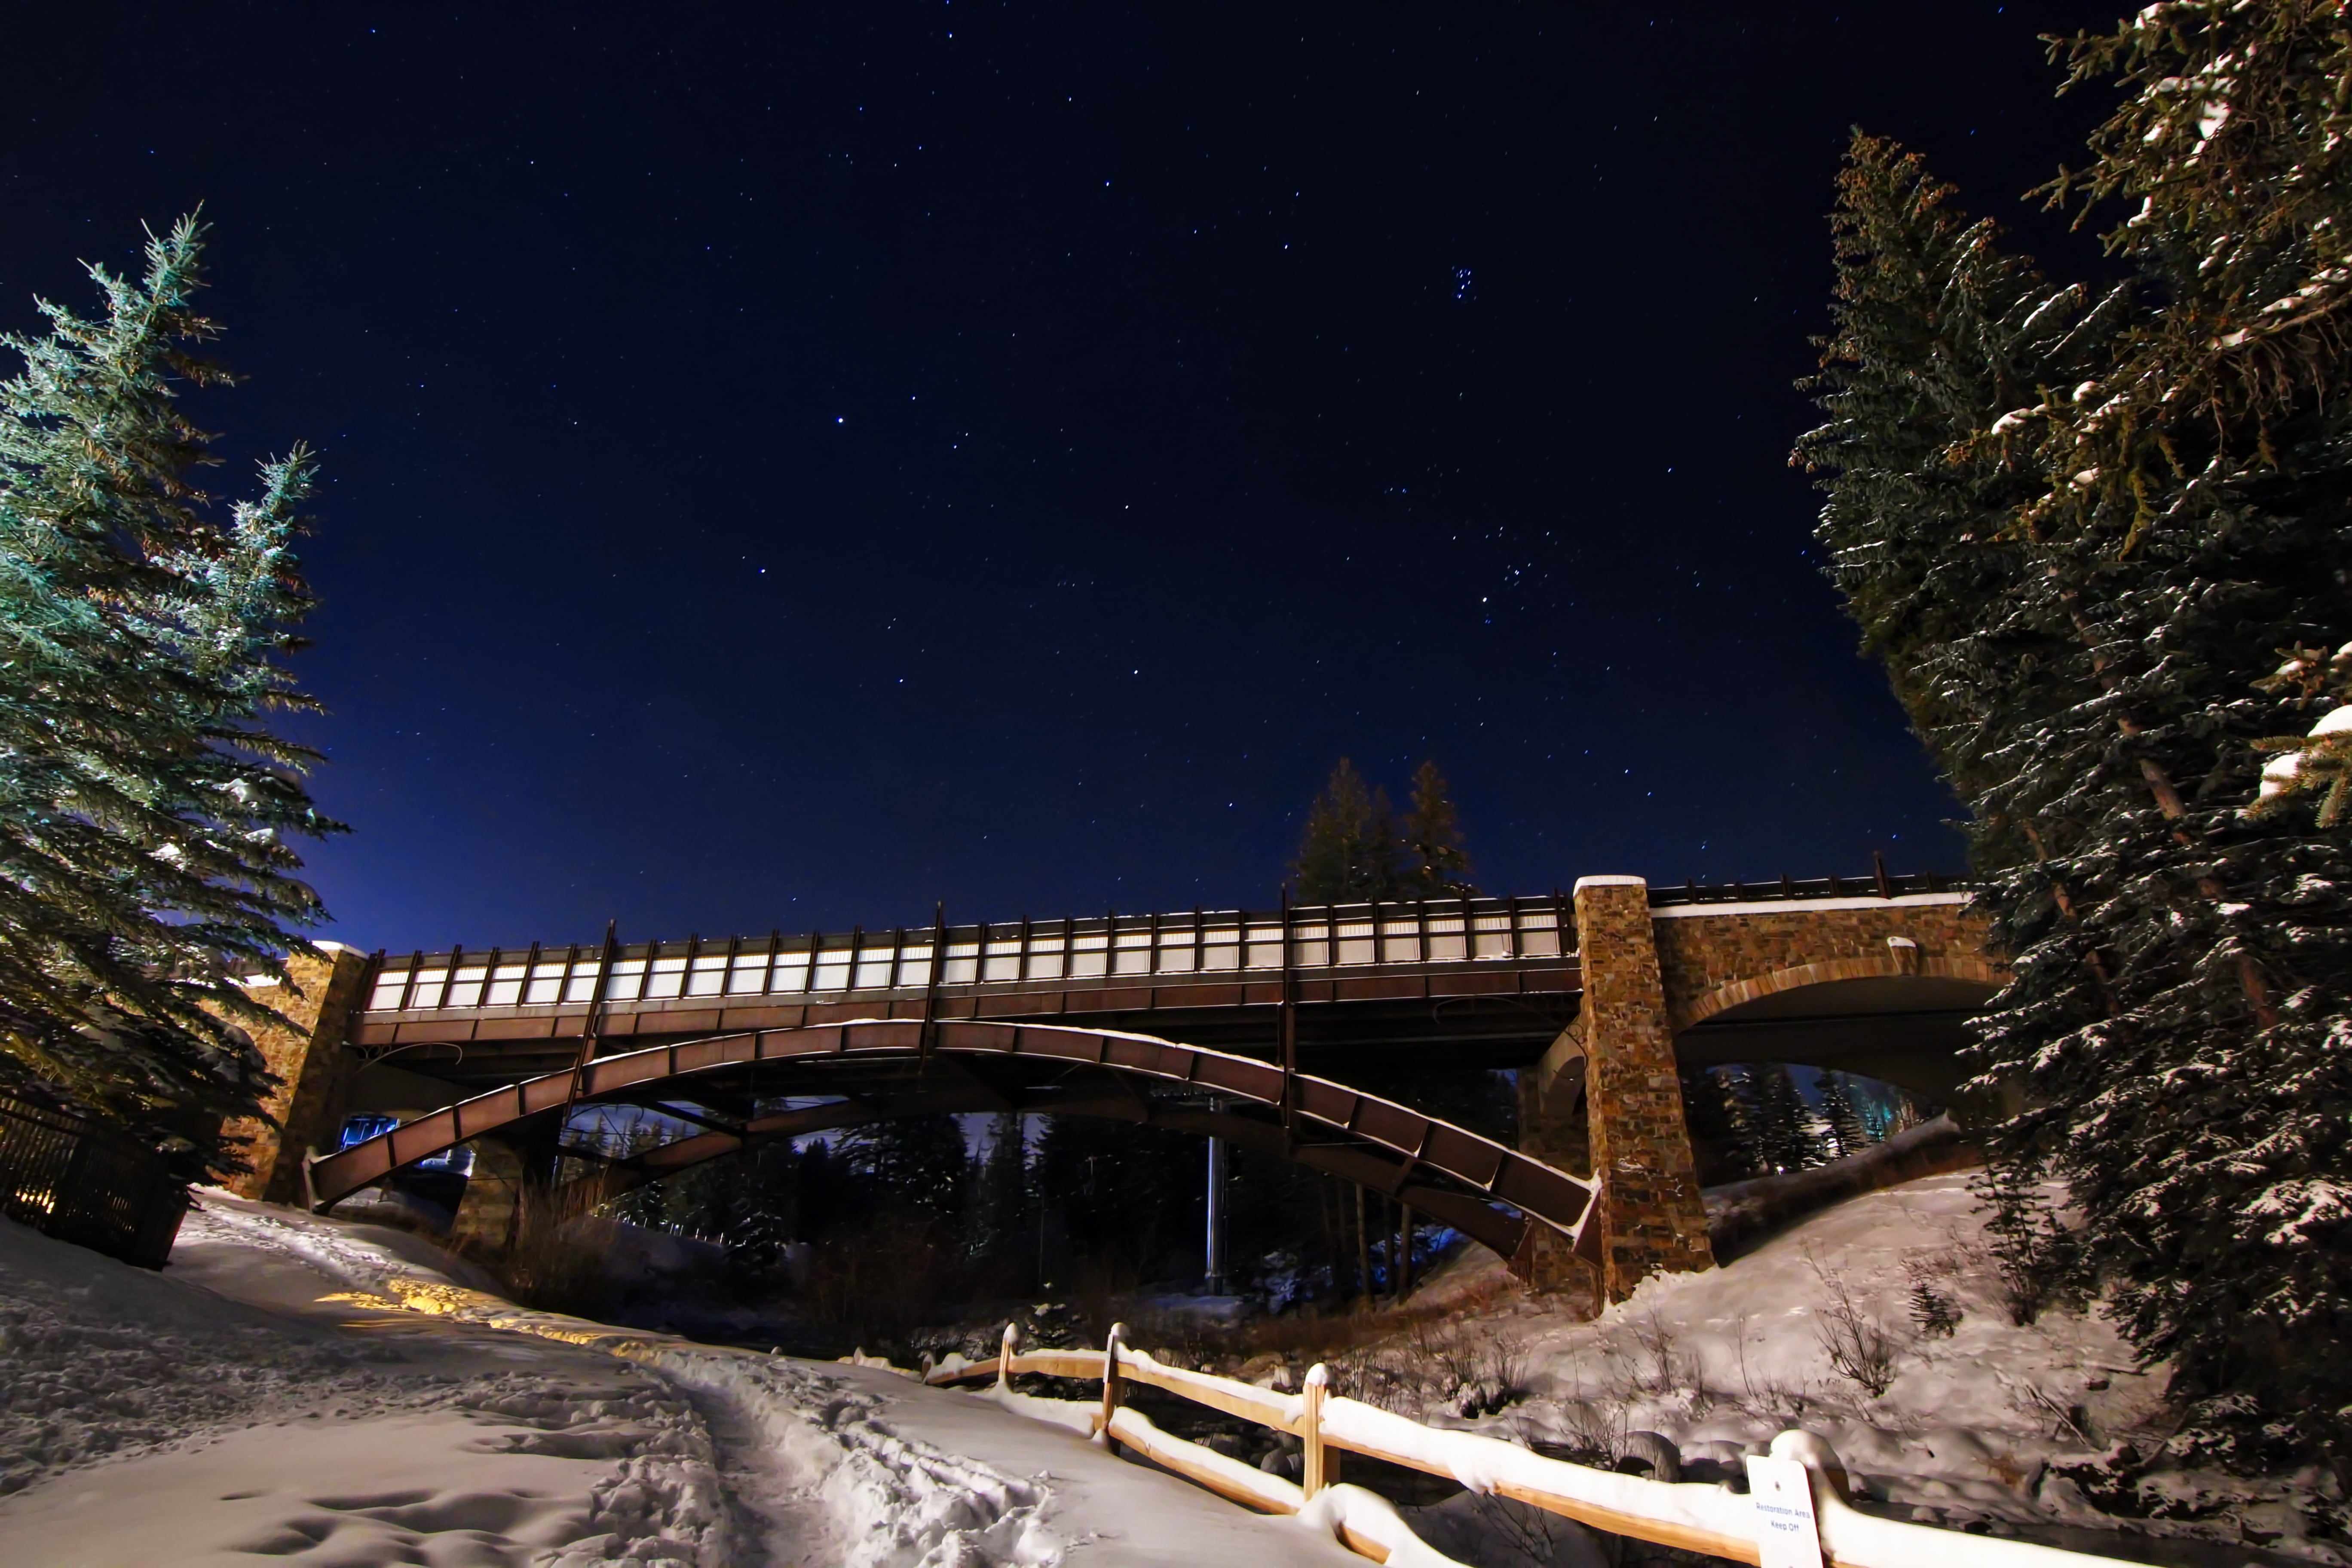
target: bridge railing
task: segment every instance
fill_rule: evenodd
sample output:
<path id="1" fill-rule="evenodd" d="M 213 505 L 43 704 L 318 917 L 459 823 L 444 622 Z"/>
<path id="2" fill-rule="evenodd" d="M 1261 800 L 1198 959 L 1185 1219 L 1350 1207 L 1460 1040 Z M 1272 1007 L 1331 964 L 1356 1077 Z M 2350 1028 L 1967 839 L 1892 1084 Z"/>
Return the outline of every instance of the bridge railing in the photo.
<path id="1" fill-rule="evenodd" d="M 1698 884 L 1694 880 L 1679 885 L 1650 884 L 1649 903 L 1654 908 L 1698 904 L 1772 901 L 1805 901 L 1835 899 L 1895 898 L 1968 892 L 1974 884 L 1966 877 L 1928 871 L 1903 874 L 1890 873 L 1882 861 L 1862 876 L 1796 879 L 1785 876 L 1767 881 Z"/>
<path id="2" fill-rule="evenodd" d="M 1229 979 L 1238 974 L 1561 957 L 1574 952 L 1573 920 L 1567 899 L 1557 894 L 1536 898 L 1486 898 L 1297 908 L 1286 911 L 1197 910 L 1181 914 L 1118 915 L 833 933 L 601 944 L 377 956 L 366 1011 L 404 1013 L 594 1003 L 609 1005 L 698 998 L 751 998 L 1136 977 L 1167 981 Z"/>

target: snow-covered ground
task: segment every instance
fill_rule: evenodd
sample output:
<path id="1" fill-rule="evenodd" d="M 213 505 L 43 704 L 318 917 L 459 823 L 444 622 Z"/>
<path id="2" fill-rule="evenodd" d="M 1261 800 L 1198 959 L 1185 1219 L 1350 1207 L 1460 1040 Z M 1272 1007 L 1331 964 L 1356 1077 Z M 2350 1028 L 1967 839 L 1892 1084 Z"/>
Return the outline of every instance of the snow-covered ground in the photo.
<path id="1" fill-rule="evenodd" d="M 848 1568 L 982 1568 L 996 1564 L 1359 1564 L 1328 1533 L 1246 1513 L 1168 1476 L 1124 1463 L 1070 1432 L 886 1372 L 707 1346 L 512 1307 L 416 1238 L 205 1194 L 164 1275 L 138 1271 L 0 1221 L 0 1562 L 18 1565 L 234 1564 L 263 1555 L 319 1568 L 656 1565 L 846 1564 Z"/>
<path id="2" fill-rule="evenodd" d="M 206 1194 L 161 1277 L 0 1224 L 0 1563 L 229 1564 L 268 1555 L 315 1567 L 845 1564 L 851 1568 L 990 1568 L 995 1564 L 1354 1563 L 1322 1517 L 1262 1519 L 984 1397 L 924 1388 L 888 1370 L 765 1355 L 520 1309 L 417 1237 Z M 2205 1568 L 2258 1562 L 2343 1563 L 2340 1494 L 2317 1474 L 2255 1485 L 2165 1464 L 2162 1387 L 2096 1311 L 2010 1321 L 1964 1176 L 1935 1176 L 1857 1199 L 1811 1218 L 1721 1270 L 1657 1279 L 1593 1323 L 1517 1289 L 1490 1255 L 1462 1260 L 1430 1284 L 1391 1337 L 1332 1359 L 1342 1391 L 1436 1426 L 1469 1426 L 1548 1451 L 1656 1458 L 1677 1452 L 1686 1479 L 1726 1479 L 1779 1432 L 1801 1426 L 1833 1444 L 1875 1512 Z M 1602 1538 L 1522 1506 L 1467 1493 L 1402 1515 L 1430 1546 L 1481 1568 L 1605 1568 Z M 1950 1332 L 1921 1332 L 1912 1312 L 1921 1287 L 1947 1304 Z"/>
<path id="3" fill-rule="evenodd" d="M 1780 1432 L 1801 1426 L 1829 1439 L 1878 1513 L 1958 1528 L 2023 1535 L 2078 1550 L 2220 1564 L 2273 1555 L 2342 1563 L 2342 1500 L 2332 1478 L 2314 1473 L 2253 1484 L 2162 1461 L 2172 1426 L 2162 1400 L 2164 1370 L 2137 1368 L 2131 1348 L 2101 1312 L 2047 1311 L 2027 1327 L 2011 1323 L 1966 1173 L 1925 1178 L 1853 1199 L 1807 1219 L 1721 1269 L 1654 1278 L 1595 1321 L 1580 1321 L 1521 1292 L 1484 1252 L 1434 1281 L 1415 1306 L 1439 1315 L 1350 1357 L 1342 1378 L 1358 1395 L 1435 1423 L 1476 1427 L 1561 1451 L 1640 1453 L 1647 1431 L 1672 1440 L 1691 1479 L 1727 1475 Z M 1913 1289 L 1922 1285 L 1959 1315 L 1949 1333 L 1925 1334 L 1914 1321 Z M 1505 1392 L 1479 1383 L 1515 1384 L 1522 1397 L 1496 1414 L 1470 1414 Z"/>

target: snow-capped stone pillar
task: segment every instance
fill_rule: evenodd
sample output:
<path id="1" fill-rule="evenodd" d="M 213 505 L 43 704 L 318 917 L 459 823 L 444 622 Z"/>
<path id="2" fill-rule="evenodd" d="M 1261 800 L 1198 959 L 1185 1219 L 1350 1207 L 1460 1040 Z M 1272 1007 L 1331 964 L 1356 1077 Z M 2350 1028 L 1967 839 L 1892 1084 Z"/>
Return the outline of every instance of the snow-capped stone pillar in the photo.
<path id="1" fill-rule="evenodd" d="M 1673 1037 L 1645 881 L 1633 876 L 1580 878 L 1573 893 L 1584 989 L 1578 1030 L 1585 1054 L 1589 1136 L 1594 1173 L 1602 1183 L 1601 1292 L 1608 1302 L 1624 1300 L 1652 1272 L 1706 1269 L 1715 1263 L 1681 1096 Z"/>
<path id="2" fill-rule="evenodd" d="M 223 1129 L 226 1137 L 243 1142 L 250 1170 L 227 1184 L 241 1196 L 278 1204 L 304 1204 L 303 1154 L 322 1147 L 332 1132 L 351 1013 L 358 1005 L 368 959 L 362 952 L 332 942 L 320 942 L 319 957 L 294 953 L 285 962 L 289 984 L 273 982 L 249 988 L 253 998 L 276 1010 L 286 1022 L 249 1027 L 255 1044 L 278 1084 L 264 1103 L 271 1120 L 236 1119 Z"/>

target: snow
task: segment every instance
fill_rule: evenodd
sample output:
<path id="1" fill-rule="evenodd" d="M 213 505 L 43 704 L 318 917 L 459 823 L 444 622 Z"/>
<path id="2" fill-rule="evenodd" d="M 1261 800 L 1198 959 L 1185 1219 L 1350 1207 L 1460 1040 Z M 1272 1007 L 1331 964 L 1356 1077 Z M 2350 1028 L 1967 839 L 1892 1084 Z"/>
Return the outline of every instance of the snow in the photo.
<path id="1" fill-rule="evenodd" d="M 1783 913 L 1824 910 L 1907 908 L 1966 904 L 1973 895 L 1963 893 L 1901 894 L 1890 899 L 1874 895 L 1814 899 L 1734 900 L 1655 907 L 1651 912 L 1654 920 L 1700 919 L 1754 913 Z"/>
<path id="2" fill-rule="evenodd" d="M 2316 721 L 2308 732 L 2308 736 L 2315 739 L 2341 733 L 2352 733 L 2352 705 L 2344 705 L 2334 709 Z"/>
<path id="3" fill-rule="evenodd" d="M 0 1221 L 0 1556 L 11 1563 L 249 1563 L 257 1553 L 320 1567 L 530 1565 L 550 1568 L 842 1563 L 846 1568 L 1087 1568 L 1132 1564 L 1332 1565 L 1360 1563 L 1329 1536 L 1249 1513 L 1171 1476 L 1114 1458 L 1076 1433 L 1020 1419 L 988 1401 L 923 1386 L 897 1369 L 814 1363 L 648 1334 L 516 1306 L 478 1287 L 487 1281 L 413 1237 L 204 1192 L 163 1276 L 136 1270 Z"/>
<path id="4" fill-rule="evenodd" d="M 0 1313 L 9 1345 L 0 1373 L 10 1497 L 0 1502 L 0 1537 L 10 1563 L 250 1563 L 256 1553 L 316 1564 L 561 1563 L 566 1568 L 620 1562 L 708 1564 L 728 1561 L 730 1521 L 717 1506 L 703 1423 L 686 1399 L 650 1373 L 608 1356 L 461 1329 L 415 1334 L 402 1314 L 354 1312 L 328 1277 L 288 1250 L 256 1248 L 217 1220 L 223 1200 L 208 1194 L 186 1224 L 173 1269 L 160 1278 L 0 1222 Z M 404 1238 L 380 1232 L 379 1268 L 401 1267 Z M 353 1227 L 333 1249 L 365 1256 L 369 1241 Z"/>
<path id="5" fill-rule="evenodd" d="M 1295 1482 L 1162 1431 L 1141 1411 L 1124 1405 L 1115 1412 L 1109 1431 L 1115 1438 L 1150 1454 L 1181 1453 L 1184 1463 L 1213 1477 L 1227 1491 L 1249 1497 L 1254 1507 L 1282 1516 L 1327 1542 L 1338 1542 L 1342 1530 L 1380 1544 L 1396 1568 L 1462 1568 L 1462 1564 L 1426 1544 L 1390 1502 L 1361 1488 L 1342 1484 L 1327 1487 L 1310 1500 Z M 1022 1394 L 1000 1384 L 967 1394 L 1023 1415 L 1083 1436 L 1096 1431 L 1100 1422 L 1099 1402 L 1048 1398 Z M 1136 1353 L 1134 1360 L 1150 1362 L 1151 1358 Z"/>
<path id="6" fill-rule="evenodd" d="M 2143 1510 L 2174 1516 L 2121 1519 L 2099 1509 L 2087 1490 L 2125 1441 L 2156 1454 L 2171 1429 L 2161 1400 L 2166 1367 L 2144 1368 L 2105 1313 L 2046 1310 L 2031 1325 L 2012 1323 L 1967 1173 L 1929 1176 L 1855 1198 L 1806 1220 L 1720 1269 L 1655 1276 L 1595 1321 L 1582 1321 L 1514 1291 L 1491 1257 L 1432 1282 L 1420 1305 L 1468 1319 L 1522 1360 L 1527 1397 L 1497 1415 L 1465 1418 L 1449 1409 L 1450 1390 L 1433 1389 L 1416 1409 L 1403 1384 L 1379 1397 L 1406 1416 L 1501 1441 L 1472 1450 L 1411 1435 L 1412 1424 L 1390 1415 L 1378 1430 L 1382 1442 L 1411 1442 L 1475 1488 L 1516 1477 L 1517 1461 L 1492 1449 L 1522 1443 L 1636 1453 L 1642 1431 L 1661 1433 L 1676 1446 L 1686 1473 L 1727 1475 L 1799 1426 L 1834 1451 L 1872 1514 L 2064 1543 L 2088 1552 L 2110 1550 L 2094 1531 L 2162 1536 L 2179 1542 L 2263 1542 L 2272 1553 L 2330 1563 L 2347 1560 L 2336 1546 L 2310 1533 L 2333 1503 L 2324 1477 L 2247 1482 L 2159 1463 L 2136 1484 Z M 1874 1394 L 1833 1366 L 1828 1347 L 1842 1321 L 1884 1335 L 1893 1365 L 1883 1394 Z M 2273 1225 L 2315 1224 L 2352 1196 L 2317 1184 L 2276 1195 Z M 1925 1337 L 1910 1316 L 1914 1288 L 1935 1291 L 1962 1314 L 1949 1337 Z M 1708 1489 L 1611 1476 L 1587 1500 L 1606 1505 L 1614 1488 L 1653 1499 Z M 1386 1356 L 1398 1367 L 1427 1355 L 1410 1338 L 1368 1352 L 1360 1387 Z M 1334 1430 L 1374 1431 L 1361 1406 L 1335 1400 L 1326 1415 Z M 1836 1545 L 1840 1528 L 1868 1535 L 1868 1519 L 1824 1529 Z M 1709 1506 L 1693 1511 L 1693 1522 L 1723 1529 Z"/>

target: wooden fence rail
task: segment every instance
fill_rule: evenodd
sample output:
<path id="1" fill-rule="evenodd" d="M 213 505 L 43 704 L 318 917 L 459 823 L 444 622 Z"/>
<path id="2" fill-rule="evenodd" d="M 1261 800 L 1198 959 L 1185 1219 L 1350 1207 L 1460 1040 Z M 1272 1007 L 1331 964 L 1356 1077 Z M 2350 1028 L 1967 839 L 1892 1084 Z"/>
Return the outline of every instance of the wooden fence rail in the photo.
<path id="1" fill-rule="evenodd" d="M 1008 1325 L 1000 1356 L 976 1363 L 951 1357 L 925 1376 L 935 1385 L 1031 1373 L 1105 1384 L 1100 1413 L 1089 1425 L 1098 1437 L 1131 1446 L 1154 1462 L 1234 1501 L 1268 1512 L 1296 1511 L 1289 1487 L 1213 1451 L 1160 1431 L 1121 1402 L 1125 1385 L 1149 1386 L 1300 1439 L 1305 1468 L 1299 1495 L 1308 1500 L 1339 1479 L 1338 1450 L 1457 1480 L 1475 1492 L 1508 1497 L 1608 1532 L 1753 1564 L 1784 1568 L 1791 1562 L 1785 1539 L 1768 1548 L 1756 1499 L 1718 1484 L 1669 1483 L 1547 1458 L 1511 1443 L 1469 1432 L 1433 1428 L 1358 1401 L 1328 1395 L 1328 1372 L 1319 1364 L 1309 1371 L 1303 1393 L 1293 1395 L 1163 1363 L 1120 1342 L 1117 1328 L 1103 1350 L 1016 1350 L 1016 1331 Z M 1806 1473 L 1822 1568 L 2115 1568 L 2116 1560 L 2023 1542 L 1876 1518 L 1849 1505 L 1844 1468 L 1825 1440 L 1794 1430 L 1774 1439 L 1771 1458 L 1801 1464 Z M 1362 1554 L 1386 1562 L 1387 1546 L 1344 1527 L 1341 1537 Z"/>

